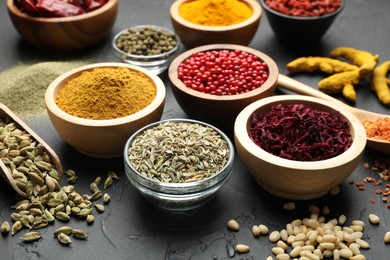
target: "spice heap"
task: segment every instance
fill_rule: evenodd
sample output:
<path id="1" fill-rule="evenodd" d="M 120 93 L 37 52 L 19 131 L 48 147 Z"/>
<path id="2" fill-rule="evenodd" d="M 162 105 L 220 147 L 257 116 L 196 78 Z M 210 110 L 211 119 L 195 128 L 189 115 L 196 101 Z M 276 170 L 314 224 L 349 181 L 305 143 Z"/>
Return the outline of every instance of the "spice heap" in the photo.
<path id="1" fill-rule="evenodd" d="M 66 223 L 70 221 L 71 216 L 86 220 L 90 225 L 94 220 L 93 211 L 94 207 L 100 213 L 104 212 L 104 205 L 96 202 L 102 197 L 105 205 L 109 202 L 110 197 L 106 192 L 104 195 L 99 187 L 102 181 L 101 177 L 96 178 L 90 186 L 92 194 L 90 195 L 86 194 L 82 195 L 78 193 L 73 185 L 77 179 L 76 173 L 72 170 L 66 170 L 69 185 L 61 187 L 58 171 L 51 162 L 51 158 L 46 152 L 43 146 L 37 142 L 27 133 L 23 130 L 18 128 L 13 121 L 6 119 L 0 121 L 0 159 L 11 173 L 18 187 L 26 193 L 26 197 L 17 197 L 17 202 L 11 207 L 16 210 L 11 214 L 12 226 L 8 221 L 4 221 L 1 225 L 1 233 L 6 236 L 10 231 L 12 236 L 24 229 L 39 229 L 44 228 L 56 220 Z M 87 235 L 83 231 L 65 226 L 55 231 L 54 234 L 62 244 L 71 244 L 70 234 L 79 239 L 86 239 Z M 31 231 L 20 237 L 24 242 L 32 242 L 41 238 L 41 234 L 36 231 Z M 108 172 L 103 188 L 108 189 L 118 177 L 114 172 Z"/>
<path id="2" fill-rule="evenodd" d="M 265 0 L 266 5 L 270 8 L 274 10 L 283 14 L 288 15 L 302 17 L 309 17 L 322 16 L 333 12 L 340 8 L 341 4 L 341 0 L 318 0 L 314 1 L 310 0 Z"/>
<path id="3" fill-rule="evenodd" d="M 152 80 L 148 76 L 143 73 L 123 67 L 103 67 L 83 72 L 80 76 L 70 79 L 60 91 L 56 98 L 56 104 L 65 112 L 75 116 L 87 119 L 98 120 L 114 119 L 127 116 L 135 113 L 144 108 L 152 102 L 156 95 L 156 88 Z"/>
<path id="4" fill-rule="evenodd" d="M 45 92 L 50 83 L 62 74 L 72 69 L 87 64 L 83 61 L 56 61 L 54 62 L 41 62 L 33 64 L 28 64 L 20 63 L 0 73 L 0 102 L 3 103 L 19 116 L 27 117 L 30 116 L 37 116 L 46 114 L 45 99 L 44 101 Z"/>
<path id="5" fill-rule="evenodd" d="M 365 177 L 362 181 L 355 182 L 354 180 L 349 180 L 349 184 L 354 185 L 361 191 L 365 190 L 365 184 L 371 184 L 376 187 L 375 194 L 381 197 L 381 201 L 384 203 L 388 203 L 387 206 L 390 210 L 390 183 L 385 183 L 385 187 L 382 189 L 379 187 L 384 183 L 382 182 L 390 180 L 390 158 L 384 158 L 375 160 L 371 167 L 368 162 L 362 166 L 366 169 L 370 169 L 373 174 L 379 176 L 379 178 L 375 176 L 369 176 Z M 371 198 L 370 201 L 372 204 L 376 202 L 376 199 Z"/>
<path id="6" fill-rule="evenodd" d="M 208 26 L 226 26 L 236 24 L 246 20 L 251 16 L 253 12 L 251 8 L 244 1 L 236 0 L 195 0 L 191 1 L 187 1 L 181 4 L 179 8 L 179 15 L 188 21 L 196 24 Z"/>
<path id="7" fill-rule="evenodd" d="M 32 16 L 43 17 L 65 17 L 74 16 L 90 12 L 99 8 L 106 4 L 109 0 L 81 0 L 73 1 L 51 0 L 38 0 L 40 1 L 32 0 L 25 1 L 23 0 L 14 0 L 14 4 L 23 12 L 28 14 Z"/>
<path id="8" fill-rule="evenodd" d="M 378 118 L 375 120 L 366 120 L 362 122 L 367 134 L 367 137 L 372 138 L 378 140 L 386 141 L 390 142 L 390 118 Z"/>
<path id="9" fill-rule="evenodd" d="M 272 253 L 278 260 L 287 259 L 357 259 L 363 260 L 367 258 L 363 255 L 363 251 L 370 249 L 370 244 L 364 240 L 364 234 L 365 222 L 357 219 L 351 221 L 351 225 L 347 227 L 347 217 L 343 214 L 326 222 L 326 215 L 330 214 L 330 209 L 326 206 L 321 210 L 315 205 L 309 205 L 309 216 L 303 219 L 296 219 L 286 224 L 282 230 L 275 230 L 269 233 L 269 228 L 263 224 L 255 224 L 252 228 L 252 234 L 255 238 L 268 235 L 268 241 L 276 245 L 272 248 Z M 228 221 L 227 226 L 232 232 L 240 232 L 240 225 L 238 221 L 232 219 Z M 237 243 L 235 247 L 236 252 L 242 254 L 249 252 L 250 248 L 248 245 Z M 368 214 L 368 220 L 373 225 L 379 225 L 380 219 L 376 214 Z M 390 240 L 390 232 L 385 232 L 383 241 L 387 244 Z M 266 260 L 274 259 L 271 255 Z"/>
<path id="10" fill-rule="evenodd" d="M 232 95 L 245 93 L 261 87 L 268 78 L 269 74 L 268 65 L 258 57 L 249 53 L 237 50 L 211 50 L 213 51 L 199 52 L 193 54 L 179 65 L 178 70 L 178 78 L 188 87 L 198 91 L 215 95 Z"/>
<path id="11" fill-rule="evenodd" d="M 130 54 L 135 55 L 149 56 L 158 55 L 168 52 L 176 47 L 177 43 L 175 34 L 171 32 L 161 30 L 161 29 L 150 26 L 146 26 L 148 27 L 131 28 L 121 33 L 117 39 L 115 43 L 118 48 L 123 51 Z"/>
<path id="12" fill-rule="evenodd" d="M 128 152 L 129 160 L 133 168 L 141 174 L 151 179 L 164 182 L 178 183 L 191 182 L 205 179 L 221 171 L 226 164 L 230 153 L 226 142 L 216 131 L 209 127 L 193 123 L 179 122 L 167 122 L 146 130 L 134 139 Z"/>
<path id="13" fill-rule="evenodd" d="M 291 104 L 287 105 L 277 104 L 271 107 L 270 111 L 264 114 L 253 114 L 251 120 L 251 124 L 249 132 L 250 137 L 259 147 L 272 154 L 287 159 L 301 161 L 314 161 L 325 160 L 336 156 L 342 153 L 348 149 L 352 143 L 352 138 L 346 121 L 342 119 L 337 115 L 333 115 L 327 112 L 313 109 L 302 104 Z"/>

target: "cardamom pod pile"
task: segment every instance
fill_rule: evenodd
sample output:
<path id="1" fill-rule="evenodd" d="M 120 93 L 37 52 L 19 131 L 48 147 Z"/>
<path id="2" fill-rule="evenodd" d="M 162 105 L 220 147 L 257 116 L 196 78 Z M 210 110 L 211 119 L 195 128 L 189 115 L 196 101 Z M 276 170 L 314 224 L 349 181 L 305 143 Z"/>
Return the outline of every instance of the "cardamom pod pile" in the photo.
<path id="1" fill-rule="evenodd" d="M 67 179 L 69 185 L 61 186 L 59 182 L 59 175 L 52 162 L 43 145 L 32 138 L 30 134 L 23 130 L 18 128 L 16 124 L 8 119 L 4 120 L 0 119 L 0 159 L 11 173 L 17 185 L 22 191 L 26 193 L 26 197 L 17 197 L 17 202 L 12 207 L 15 211 L 11 214 L 12 224 L 5 220 L 0 227 L 2 235 L 6 235 L 11 232 L 12 236 L 23 229 L 34 230 L 40 229 L 45 227 L 57 220 L 66 223 L 70 221 L 71 217 L 75 217 L 79 219 L 85 219 L 89 225 L 94 222 L 93 212 L 95 207 L 98 213 L 103 213 L 105 210 L 105 206 L 95 202 L 102 198 L 104 204 L 110 203 L 110 195 L 104 192 L 98 187 L 102 185 L 104 190 L 110 187 L 118 177 L 113 171 L 108 172 L 104 183 L 101 177 L 96 178 L 90 185 L 91 190 L 91 194 L 81 194 L 76 191 L 74 184 L 77 180 L 77 176 L 74 170 L 66 170 L 65 172 Z M 82 230 L 72 229 L 72 233 L 66 233 L 59 231 L 56 235 L 60 243 L 70 245 L 71 241 L 69 237 L 64 237 L 71 234 L 75 237 L 81 239 L 86 239 L 87 235 Z M 31 242 L 41 239 L 41 234 L 36 231 L 30 231 L 19 238 L 25 242 Z"/>

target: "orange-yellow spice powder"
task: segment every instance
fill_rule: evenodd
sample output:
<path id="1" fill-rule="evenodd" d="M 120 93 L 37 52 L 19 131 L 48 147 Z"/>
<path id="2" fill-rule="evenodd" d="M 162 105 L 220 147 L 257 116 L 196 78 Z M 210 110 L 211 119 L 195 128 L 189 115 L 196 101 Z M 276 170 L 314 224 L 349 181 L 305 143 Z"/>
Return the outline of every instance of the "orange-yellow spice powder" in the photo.
<path id="1" fill-rule="evenodd" d="M 390 118 L 381 117 L 374 120 L 366 120 L 362 122 L 367 134 L 367 137 L 372 138 L 377 140 L 390 141 Z"/>
<path id="2" fill-rule="evenodd" d="M 70 79 L 60 91 L 56 98 L 56 104 L 64 111 L 74 116 L 87 119 L 102 120 L 119 118 L 133 114 L 144 108 L 152 102 L 156 95 L 156 88 L 152 80 L 143 73 L 123 67 L 100 67 L 90 71 L 86 71 L 77 77 Z"/>
<path id="3" fill-rule="evenodd" d="M 179 8 L 179 13 L 181 17 L 190 22 L 201 25 L 210 26 L 226 26 L 239 23 L 247 19 L 252 16 L 253 10 L 245 2 L 238 0 L 195 0 L 191 1 L 187 1 L 181 4 Z"/>

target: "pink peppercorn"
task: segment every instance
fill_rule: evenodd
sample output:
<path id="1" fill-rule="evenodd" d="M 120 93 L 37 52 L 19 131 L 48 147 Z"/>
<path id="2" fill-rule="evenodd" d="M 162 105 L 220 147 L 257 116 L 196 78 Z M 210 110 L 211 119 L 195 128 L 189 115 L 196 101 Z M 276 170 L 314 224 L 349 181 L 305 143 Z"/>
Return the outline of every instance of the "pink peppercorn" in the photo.
<path id="1" fill-rule="evenodd" d="M 245 93 L 255 89 L 261 87 L 268 78 L 269 72 L 267 64 L 254 55 L 249 53 L 237 50 L 211 50 L 213 51 L 199 52 L 193 54 L 179 65 L 178 70 L 178 77 L 186 86 L 198 91 L 215 95 L 233 95 Z"/>

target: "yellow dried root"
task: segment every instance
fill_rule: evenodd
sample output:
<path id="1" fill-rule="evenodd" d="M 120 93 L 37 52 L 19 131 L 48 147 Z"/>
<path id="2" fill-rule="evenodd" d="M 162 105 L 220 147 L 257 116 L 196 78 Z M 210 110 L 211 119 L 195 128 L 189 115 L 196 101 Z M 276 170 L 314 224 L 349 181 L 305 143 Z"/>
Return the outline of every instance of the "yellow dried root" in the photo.
<path id="1" fill-rule="evenodd" d="M 360 68 L 360 77 L 366 77 L 371 75 L 378 62 L 379 58 L 379 55 L 373 55 L 372 53 L 362 50 L 346 47 L 338 47 L 331 51 L 331 57 L 335 58 L 337 57 L 341 57 L 346 59 L 350 61 L 356 65 Z"/>
<path id="2" fill-rule="evenodd" d="M 354 85 L 358 84 L 360 77 L 359 69 L 354 69 L 356 70 L 342 72 L 334 74 L 328 77 L 321 80 L 318 84 L 319 89 L 325 93 L 330 94 L 336 94 L 341 92 L 344 97 L 349 101 L 354 102 L 356 99 L 356 93 L 354 87 Z"/>
<path id="3" fill-rule="evenodd" d="M 371 80 L 371 87 L 376 94 L 378 98 L 381 103 L 387 106 L 390 106 L 390 79 L 387 78 L 387 74 L 389 73 L 390 67 L 390 60 L 384 62 L 380 65 L 375 68 L 372 75 Z"/>
<path id="4" fill-rule="evenodd" d="M 341 72 L 354 70 L 358 68 L 358 67 L 352 64 L 339 60 L 331 58 L 325 57 L 320 57 L 310 56 L 308 57 L 304 57 L 298 58 L 292 61 L 287 64 L 287 68 L 291 73 L 302 72 L 306 72 L 321 71 L 327 74 L 332 74 Z"/>

